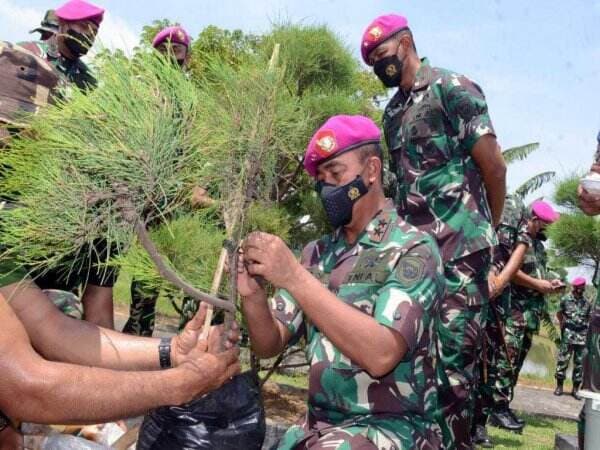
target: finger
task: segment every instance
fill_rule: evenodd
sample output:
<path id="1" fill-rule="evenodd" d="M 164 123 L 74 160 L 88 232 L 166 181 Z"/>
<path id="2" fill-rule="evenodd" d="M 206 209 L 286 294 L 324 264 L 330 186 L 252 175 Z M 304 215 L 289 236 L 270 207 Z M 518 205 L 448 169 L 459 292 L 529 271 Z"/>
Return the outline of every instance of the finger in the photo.
<path id="1" fill-rule="evenodd" d="M 266 266 L 262 264 L 256 263 L 251 263 L 253 264 L 248 264 L 247 269 L 249 274 L 253 276 L 263 276 L 264 278 L 266 271 Z"/>
<path id="2" fill-rule="evenodd" d="M 208 304 L 202 302 L 197 312 L 191 320 L 186 324 L 185 329 L 187 330 L 196 331 L 201 329 L 205 321 L 208 308 Z"/>
<path id="3" fill-rule="evenodd" d="M 225 374 L 227 380 L 232 378 L 241 373 L 241 366 L 239 362 L 237 362 L 227 367 Z"/>
<path id="4" fill-rule="evenodd" d="M 246 263 L 257 262 L 264 262 L 267 257 L 266 253 L 261 249 L 255 248 L 253 247 L 248 249 L 246 255 L 245 259 Z"/>

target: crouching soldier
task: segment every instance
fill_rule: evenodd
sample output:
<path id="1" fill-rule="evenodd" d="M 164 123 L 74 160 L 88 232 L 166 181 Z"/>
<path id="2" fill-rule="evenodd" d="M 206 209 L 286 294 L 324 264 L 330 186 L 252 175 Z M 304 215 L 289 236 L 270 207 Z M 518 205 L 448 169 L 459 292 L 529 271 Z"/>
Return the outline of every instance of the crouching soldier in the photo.
<path id="1" fill-rule="evenodd" d="M 405 222 L 399 217 L 391 200 L 385 198 L 382 186 L 382 161 L 379 129 L 370 119 L 359 116 L 335 116 L 327 121 L 311 140 L 305 156 L 305 170 L 317 180 L 316 187 L 334 232 L 304 247 L 301 263 L 280 238 L 260 232 L 251 234 L 244 242 L 239 267 L 239 286 L 253 350 L 261 357 L 271 357 L 281 352 L 290 341 L 304 335 L 307 340 L 307 358 L 310 363 L 308 413 L 302 423 L 289 429 L 278 446 L 283 449 L 442 449 L 441 431 L 434 418 L 437 400 L 435 384 L 433 320 L 444 291 L 444 281 L 439 251 L 433 239 Z M 253 277 L 262 277 L 279 290 L 269 303 L 264 287 Z"/>

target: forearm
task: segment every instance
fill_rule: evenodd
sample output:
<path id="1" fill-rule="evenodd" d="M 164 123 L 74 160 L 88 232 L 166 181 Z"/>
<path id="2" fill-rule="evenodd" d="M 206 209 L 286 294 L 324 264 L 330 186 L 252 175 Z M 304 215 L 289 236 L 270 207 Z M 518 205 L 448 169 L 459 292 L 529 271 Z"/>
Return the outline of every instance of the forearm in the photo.
<path id="1" fill-rule="evenodd" d="M 280 353 L 285 347 L 287 340 L 282 334 L 278 322 L 274 317 L 270 309 L 266 296 L 263 291 L 254 298 L 247 298 L 243 300 L 242 305 L 243 312 L 247 325 L 252 348 L 256 355 L 262 358 L 270 358 Z"/>
<path id="2" fill-rule="evenodd" d="M 372 317 L 341 301 L 306 270 L 302 268 L 295 280 L 288 288 L 289 292 L 299 304 L 307 318 L 346 356 L 366 370 L 373 376 L 382 376 L 394 367 L 406 352 L 406 344 L 403 338 L 398 339 L 399 334 L 379 323 Z"/>
<path id="3" fill-rule="evenodd" d="M 526 274 L 522 270 L 518 270 L 516 274 L 513 277 L 511 281 L 516 284 L 530 289 L 538 290 L 539 285 L 538 284 L 539 280 Z"/>
<path id="4" fill-rule="evenodd" d="M 158 349 L 158 339 L 136 337 L 101 328 L 91 323 L 70 318 L 59 311 L 45 295 L 33 283 L 19 288 L 11 287 L 0 289 L 0 294 L 11 300 L 10 305 L 26 329 L 34 348 L 47 359 L 75 364 L 120 370 L 150 370 L 159 368 Z"/>
<path id="5" fill-rule="evenodd" d="M 102 423 L 129 417 L 139 416 L 154 408 L 180 402 L 184 399 L 176 399 L 174 393 L 179 391 L 175 384 L 174 369 L 162 372 L 123 372 L 58 363 L 48 362 L 40 358 L 25 366 L 27 371 L 17 370 L 17 376 L 6 376 L 7 371 L 3 371 L 3 386 L 7 390 L 2 394 L 3 402 L 2 409 L 14 420 L 25 421 L 45 424 L 58 423 L 68 424 L 91 423 Z"/>
<path id="6" fill-rule="evenodd" d="M 490 208 L 492 223 L 495 228 L 500 222 L 504 206 L 506 191 L 506 177 L 507 167 L 495 137 L 491 135 L 487 135 L 480 138 L 476 143 L 472 151 L 473 159 L 478 167 L 486 190 L 488 203 Z"/>
<path id="7" fill-rule="evenodd" d="M 504 267 L 498 276 L 500 282 L 503 286 L 507 284 L 514 276 L 518 271 L 521 266 L 528 247 L 525 243 L 519 243 L 514 249 L 509 259 Z"/>

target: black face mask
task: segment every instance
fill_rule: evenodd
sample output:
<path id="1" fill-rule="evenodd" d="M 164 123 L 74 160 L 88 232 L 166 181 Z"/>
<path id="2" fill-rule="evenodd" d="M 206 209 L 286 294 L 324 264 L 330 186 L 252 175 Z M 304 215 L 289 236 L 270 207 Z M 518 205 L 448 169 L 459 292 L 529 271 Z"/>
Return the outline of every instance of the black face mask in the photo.
<path id="1" fill-rule="evenodd" d="M 537 233 L 536 239 L 541 241 L 543 242 L 547 241 L 547 234 L 546 236 L 545 231 L 541 231 Z"/>
<path id="2" fill-rule="evenodd" d="M 73 30 L 68 30 L 68 36 L 65 40 L 65 44 L 74 57 L 78 58 L 87 54 L 89 50 L 92 45 L 90 38 L 84 34 Z"/>
<path id="3" fill-rule="evenodd" d="M 385 86 L 390 88 L 399 87 L 402 80 L 403 61 L 400 60 L 397 55 L 393 55 L 381 59 L 374 64 L 374 71 L 376 75 Z"/>
<path id="4" fill-rule="evenodd" d="M 316 189 L 320 196 L 328 219 L 333 228 L 338 228 L 346 225 L 350 223 L 352 219 L 353 206 L 358 200 L 368 192 L 368 188 L 363 181 L 361 176 L 357 176 L 355 180 L 343 186 L 337 186 L 323 182 L 317 182 Z"/>

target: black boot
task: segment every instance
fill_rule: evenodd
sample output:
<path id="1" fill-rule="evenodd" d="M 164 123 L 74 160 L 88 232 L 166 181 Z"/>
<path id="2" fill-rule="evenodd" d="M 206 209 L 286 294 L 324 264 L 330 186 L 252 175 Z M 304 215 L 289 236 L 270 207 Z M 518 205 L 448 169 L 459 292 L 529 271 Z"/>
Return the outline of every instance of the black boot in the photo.
<path id="1" fill-rule="evenodd" d="M 573 388 L 571 394 L 576 400 L 580 401 L 581 399 L 582 398 L 578 395 L 579 387 L 578 385 L 573 385 Z"/>
<path id="2" fill-rule="evenodd" d="M 522 419 L 517 416 L 513 410 L 509 408 L 508 411 L 511 416 L 515 422 L 523 426 L 525 426 L 526 422 Z"/>
<path id="3" fill-rule="evenodd" d="M 524 426 L 520 424 L 515 420 L 514 420 L 508 408 L 503 408 L 496 411 L 490 416 L 489 423 L 491 425 L 500 428 L 515 432 L 521 432 Z"/>
<path id="4" fill-rule="evenodd" d="M 473 443 L 483 448 L 493 448 L 492 442 L 488 435 L 486 427 L 483 425 L 475 425 L 475 432 L 473 438 Z"/>
<path id="5" fill-rule="evenodd" d="M 559 396 L 563 395 L 563 380 L 557 380 L 557 386 L 554 392 L 554 395 Z"/>

